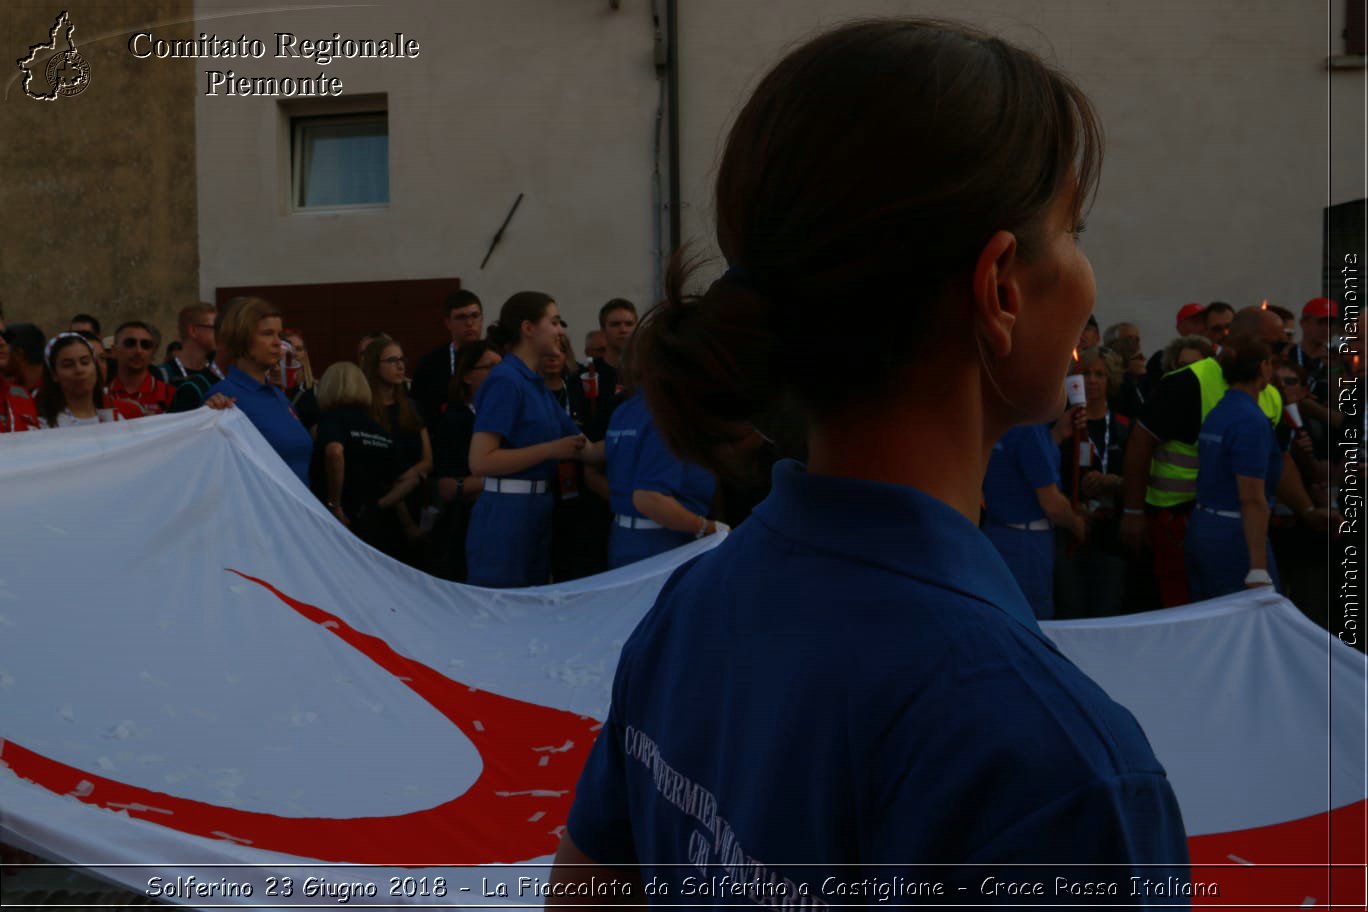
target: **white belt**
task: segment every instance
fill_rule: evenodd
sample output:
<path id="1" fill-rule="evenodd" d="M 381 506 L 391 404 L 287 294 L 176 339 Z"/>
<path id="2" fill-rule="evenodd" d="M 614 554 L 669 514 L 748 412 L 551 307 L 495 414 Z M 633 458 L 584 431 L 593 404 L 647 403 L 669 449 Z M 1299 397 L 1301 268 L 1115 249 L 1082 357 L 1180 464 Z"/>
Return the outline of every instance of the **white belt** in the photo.
<path id="1" fill-rule="evenodd" d="M 1242 514 L 1237 511 L 1226 511 L 1214 509 L 1203 505 L 1198 505 L 1197 509 L 1210 514 L 1225 518 L 1234 519 L 1242 519 Z"/>
<path id="2" fill-rule="evenodd" d="M 544 480 L 535 481 L 524 479 L 494 478 L 486 478 L 484 484 L 484 490 L 498 493 L 513 494 L 545 494 L 548 490 L 548 483 Z"/>
<path id="3" fill-rule="evenodd" d="M 1049 518 L 1035 520 L 1028 523 L 999 523 L 1008 528 L 1027 531 L 1047 531 L 1052 527 Z"/>
<path id="4" fill-rule="evenodd" d="M 619 514 L 615 516 L 615 521 L 618 526 L 630 529 L 636 529 L 640 530 L 651 529 L 659 529 L 664 528 L 660 523 L 647 519 Z"/>

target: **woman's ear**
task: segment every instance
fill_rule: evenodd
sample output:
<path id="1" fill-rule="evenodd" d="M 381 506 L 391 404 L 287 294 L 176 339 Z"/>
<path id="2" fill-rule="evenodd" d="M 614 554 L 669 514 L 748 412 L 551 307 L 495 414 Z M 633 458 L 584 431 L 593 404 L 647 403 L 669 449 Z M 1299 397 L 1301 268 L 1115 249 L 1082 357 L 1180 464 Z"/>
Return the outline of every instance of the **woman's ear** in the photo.
<path id="1" fill-rule="evenodd" d="M 1021 297 L 1018 274 L 1020 263 L 1016 236 L 1010 232 L 998 231 L 988 240 L 977 259 L 971 285 L 975 321 L 989 353 L 996 357 L 1005 357 L 1011 353 L 1013 345 L 1012 333 L 1020 310 Z"/>

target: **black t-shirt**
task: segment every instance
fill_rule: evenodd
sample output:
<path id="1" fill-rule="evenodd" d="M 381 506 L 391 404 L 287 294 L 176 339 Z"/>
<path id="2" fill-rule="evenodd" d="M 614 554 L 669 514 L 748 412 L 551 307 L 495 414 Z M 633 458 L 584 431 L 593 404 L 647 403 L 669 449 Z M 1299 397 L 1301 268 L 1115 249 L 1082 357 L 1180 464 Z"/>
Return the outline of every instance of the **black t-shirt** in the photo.
<path id="1" fill-rule="evenodd" d="M 566 410 L 578 428 L 583 432 L 591 418 L 589 400 L 584 391 L 580 377 L 576 376 L 565 377 L 564 386 L 558 390 L 553 389 L 549 390 L 562 409 Z"/>
<path id="2" fill-rule="evenodd" d="M 430 432 L 434 432 L 443 413 L 442 408 L 448 400 L 448 390 L 452 374 L 452 367 L 454 358 L 452 344 L 448 342 L 422 356 L 415 370 L 411 388 L 411 395 L 417 406 L 419 413 Z"/>
<path id="3" fill-rule="evenodd" d="M 325 503 L 328 497 L 325 450 L 328 443 L 341 443 L 343 448 L 344 468 L 341 504 L 344 514 L 355 520 L 362 508 L 374 503 L 391 487 L 401 470 L 393 440 L 362 408 L 355 406 L 341 406 L 325 413 L 319 418 L 310 468 L 310 487 Z"/>
<path id="4" fill-rule="evenodd" d="M 469 476 L 469 451 L 473 434 L 475 414 L 468 407 L 463 404 L 450 406 L 441 417 L 433 440 L 434 462 L 434 476 L 440 478 L 461 478 Z"/>
<path id="5" fill-rule="evenodd" d="M 1192 370 L 1181 370 L 1164 376 L 1157 386 L 1146 400 L 1139 417 L 1140 423 L 1162 441 L 1175 441 L 1195 445 L 1200 432 L 1201 420 L 1201 392 L 1200 381 Z"/>
<path id="6" fill-rule="evenodd" d="M 421 430 L 407 431 L 402 429 L 399 422 L 400 404 L 396 402 L 386 407 L 390 429 L 389 434 L 394 440 L 397 457 L 400 461 L 401 471 L 405 471 L 421 460 L 423 448 L 422 443 Z"/>
<path id="7" fill-rule="evenodd" d="M 206 367 L 171 379 L 174 393 L 171 403 L 167 409 L 168 413 L 180 413 L 196 409 L 202 405 L 206 391 L 219 382 L 220 378 L 207 364 Z"/>
<path id="8" fill-rule="evenodd" d="M 1306 371 L 1308 379 L 1308 388 L 1311 396 L 1323 404 L 1328 402 L 1328 375 L 1326 359 L 1318 358 L 1305 354 L 1300 345 L 1292 347 L 1288 355 L 1288 360 L 1299 365 Z"/>
<path id="9" fill-rule="evenodd" d="M 593 358 L 597 377 L 597 398 L 591 404 L 586 397 L 586 403 L 589 409 L 589 417 L 582 427 L 586 435 L 593 442 L 604 439 L 614 410 L 627 398 L 625 393 L 618 391 L 619 375 L 617 370 L 601 358 Z"/>
<path id="10" fill-rule="evenodd" d="M 1200 381 L 1193 371 L 1185 369 L 1166 375 L 1146 401 L 1139 419 L 1140 423 L 1162 441 L 1175 441 L 1196 446 L 1202 422 Z M 1288 449 L 1292 434 L 1292 428 L 1280 418 L 1275 427 L 1278 441 L 1283 450 Z"/>
<path id="11" fill-rule="evenodd" d="M 320 416 L 320 410 L 314 388 L 298 390 L 289 395 L 297 416 L 306 429 L 312 430 L 318 423 Z"/>
<path id="12" fill-rule="evenodd" d="M 1145 402 L 1145 396 L 1142 379 L 1133 374 L 1127 373 L 1120 388 L 1109 404 L 1111 409 L 1131 421 L 1142 412 Z"/>
<path id="13" fill-rule="evenodd" d="M 1097 471 L 1112 475 L 1123 474 L 1124 452 L 1129 434 L 1129 422 L 1113 410 L 1106 418 L 1091 419 L 1087 422 L 1088 434 L 1095 451 L 1090 465 L 1080 469 L 1080 480 L 1089 473 Z M 1061 442 L 1061 491 L 1072 498 L 1074 446 L 1073 437 Z"/>

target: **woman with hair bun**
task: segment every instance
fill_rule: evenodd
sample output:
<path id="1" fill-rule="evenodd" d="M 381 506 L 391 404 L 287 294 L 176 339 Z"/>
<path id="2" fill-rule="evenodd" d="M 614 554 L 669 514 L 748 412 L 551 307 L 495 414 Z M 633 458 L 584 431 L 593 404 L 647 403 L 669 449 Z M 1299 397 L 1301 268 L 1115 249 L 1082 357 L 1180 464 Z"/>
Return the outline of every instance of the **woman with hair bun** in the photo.
<path id="1" fill-rule="evenodd" d="M 633 365 L 635 352 L 630 343 L 624 353 L 620 376 L 624 394 L 608 425 L 604 445 L 613 521 L 608 540 L 608 568 L 613 569 L 660 554 L 728 528 L 708 516 L 716 493 L 716 479 L 710 471 L 681 460 L 664 444 L 647 404 L 636 383 Z"/>
<path id="2" fill-rule="evenodd" d="M 501 309 L 499 321 L 487 329 L 488 340 L 507 355 L 489 373 L 476 395 L 474 432 L 470 444 L 469 471 L 484 478 L 483 488 L 472 510 L 467 537 L 467 571 L 469 584 L 496 589 L 542 585 L 549 581 L 552 509 L 551 482 L 561 460 L 602 461 L 602 443 L 590 444 L 548 389 L 539 371 L 542 359 L 559 351 L 559 338 L 564 332 L 556 303 L 550 296 L 537 292 L 519 292 L 508 299 Z"/>
<path id="3" fill-rule="evenodd" d="M 1084 93 L 1033 54 L 965 26 L 923 20 L 877 20 L 843 25 L 793 50 L 762 79 L 732 127 L 718 171 L 715 210 L 726 274 L 700 294 L 686 293 L 688 270 L 675 258 L 665 298 L 636 333 L 645 397 L 663 437 L 681 459 L 719 468 L 719 454 L 794 402 L 809 418 L 809 463 L 779 462 L 770 495 L 722 544 L 676 571 L 620 653 L 608 715 L 580 779 L 554 870 L 552 896 L 574 896 L 605 876 L 650 881 L 673 903 L 688 878 L 731 876 L 787 892 L 748 898 L 768 905 L 819 900 L 826 878 L 857 884 L 865 871 L 977 891 L 985 875 L 1118 882 L 1128 904 L 1128 876 L 1186 878 L 1188 851 L 1177 801 L 1138 723 L 1044 637 L 1012 574 L 976 527 L 983 474 L 995 440 L 1012 426 L 1047 421 L 1064 411 L 1063 380 L 1096 294 L 1090 264 L 1078 245 L 1081 214 L 1097 180 L 1101 129 Z M 813 366 L 828 351 L 860 351 L 860 368 L 835 384 Z M 694 895 L 706 907 L 735 899 Z"/>
<path id="4" fill-rule="evenodd" d="M 1268 344 L 1251 336 L 1234 336 L 1226 339 L 1219 359 L 1223 376 L 1230 387 L 1202 423 L 1198 444 L 1197 497 L 1184 542 L 1190 592 L 1193 602 L 1254 588 L 1278 585 L 1278 575 L 1268 534 L 1269 519 L 1284 460 L 1272 423 L 1259 406 L 1259 397 L 1273 377 L 1274 365 Z"/>

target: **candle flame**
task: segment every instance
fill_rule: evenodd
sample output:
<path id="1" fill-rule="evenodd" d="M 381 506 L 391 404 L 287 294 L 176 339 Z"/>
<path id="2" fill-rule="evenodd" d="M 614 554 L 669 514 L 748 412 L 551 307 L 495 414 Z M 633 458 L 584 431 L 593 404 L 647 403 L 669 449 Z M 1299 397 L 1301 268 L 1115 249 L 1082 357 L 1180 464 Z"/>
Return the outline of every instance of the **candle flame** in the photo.
<path id="1" fill-rule="evenodd" d="M 1073 351 L 1073 359 L 1076 363 L 1079 358 L 1078 350 L 1076 347 Z"/>
<path id="2" fill-rule="evenodd" d="M 1264 299 L 1261 305 L 1261 309 L 1266 310 L 1268 309 L 1269 303 L 1267 299 Z"/>

